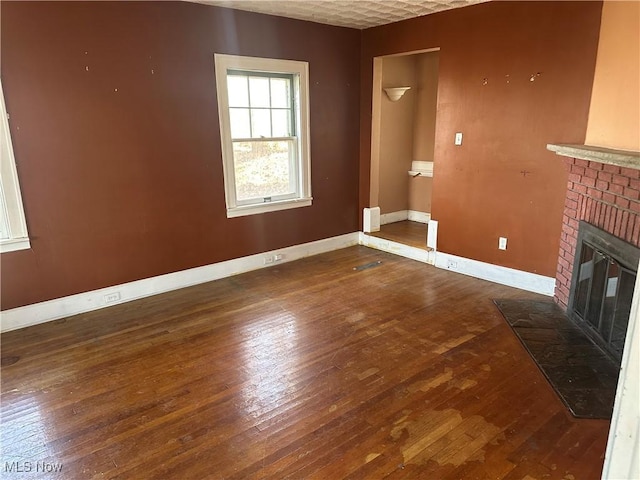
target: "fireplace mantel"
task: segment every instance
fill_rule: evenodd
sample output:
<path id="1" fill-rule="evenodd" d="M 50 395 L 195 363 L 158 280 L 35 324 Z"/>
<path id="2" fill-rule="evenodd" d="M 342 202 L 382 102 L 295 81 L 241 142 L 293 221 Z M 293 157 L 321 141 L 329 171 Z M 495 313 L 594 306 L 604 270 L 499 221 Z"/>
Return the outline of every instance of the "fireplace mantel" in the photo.
<path id="1" fill-rule="evenodd" d="M 586 145 L 558 144 L 548 144 L 547 149 L 553 151 L 557 154 L 563 156 L 606 164 L 614 165 L 622 167 L 640 169 L 640 152 L 620 150 Z"/>

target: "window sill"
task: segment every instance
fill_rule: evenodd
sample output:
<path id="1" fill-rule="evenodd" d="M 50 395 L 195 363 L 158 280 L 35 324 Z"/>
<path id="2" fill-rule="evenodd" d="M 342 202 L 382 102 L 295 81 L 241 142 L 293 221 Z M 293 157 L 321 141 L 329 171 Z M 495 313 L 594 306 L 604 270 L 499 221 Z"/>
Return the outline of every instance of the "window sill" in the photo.
<path id="1" fill-rule="evenodd" d="M 18 239 L 9 239 L 0 241 L 0 253 L 4 253 L 16 251 L 20 250 L 31 249 L 29 238 L 20 238 Z"/>
<path id="2" fill-rule="evenodd" d="M 283 210 L 309 206 L 312 206 L 312 197 L 276 202 L 271 202 L 263 204 L 237 207 L 232 209 L 227 209 L 227 218 L 232 218 L 251 215 Z"/>

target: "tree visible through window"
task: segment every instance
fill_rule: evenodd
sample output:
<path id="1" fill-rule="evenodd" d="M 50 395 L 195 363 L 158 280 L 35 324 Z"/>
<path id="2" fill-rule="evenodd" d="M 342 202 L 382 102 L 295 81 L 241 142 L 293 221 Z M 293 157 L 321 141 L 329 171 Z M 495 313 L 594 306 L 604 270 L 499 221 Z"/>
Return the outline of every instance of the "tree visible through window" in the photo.
<path id="1" fill-rule="evenodd" d="M 216 55 L 216 73 L 225 176 L 225 184 L 228 216 L 236 216 L 307 205 L 311 204 L 309 172 L 306 63 L 287 61 Z"/>

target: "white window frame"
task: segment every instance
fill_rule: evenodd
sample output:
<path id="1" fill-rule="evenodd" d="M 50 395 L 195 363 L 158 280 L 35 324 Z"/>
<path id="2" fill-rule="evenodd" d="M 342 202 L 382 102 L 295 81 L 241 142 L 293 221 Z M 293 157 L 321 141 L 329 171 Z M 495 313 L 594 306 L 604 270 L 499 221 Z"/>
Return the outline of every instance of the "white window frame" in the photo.
<path id="1" fill-rule="evenodd" d="M 311 186 L 311 169 L 310 156 L 308 63 L 299 61 L 240 56 L 220 54 L 215 54 L 214 58 L 222 150 L 225 196 L 228 218 L 308 206 L 312 205 Z M 227 73 L 230 70 L 253 71 L 263 73 L 293 74 L 294 78 L 293 83 L 295 106 L 297 168 L 296 177 L 298 195 L 294 198 L 290 198 L 272 201 L 264 199 L 262 203 L 239 202 L 236 198 L 235 177 L 233 154 L 233 143 L 231 133 L 227 84 Z"/>
<path id="2" fill-rule="evenodd" d="M 0 238 L 0 252 L 4 253 L 18 250 L 29 249 L 30 245 L 17 172 L 15 160 L 8 122 L 9 118 L 7 113 L 1 79 L 0 80 L 0 177 L 0 220 L 8 233 L 8 238 Z"/>

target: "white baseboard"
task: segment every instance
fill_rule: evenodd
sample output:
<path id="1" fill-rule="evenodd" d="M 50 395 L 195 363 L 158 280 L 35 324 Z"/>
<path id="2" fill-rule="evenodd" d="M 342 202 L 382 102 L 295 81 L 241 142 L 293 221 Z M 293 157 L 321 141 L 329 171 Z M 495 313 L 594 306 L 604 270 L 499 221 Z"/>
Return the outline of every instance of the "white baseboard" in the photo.
<path id="1" fill-rule="evenodd" d="M 408 210 L 399 211 L 382 214 L 380 216 L 380 225 L 383 225 L 403 221 L 408 219 Z"/>
<path id="2" fill-rule="evenodd" d="M 360 240 L 360 231 L 339 236 L 217 263 L 118 285 L 7 310 L 0 313 L 0 331 L 5 332 L 95 310 L 138 299 L 227 277 L 234 275 L 291 261 L 314 255 L 344 248 L 358 244 Z M 274 257 L 279 255 L 277 262 Z"/>
<path id="3" fill-rule="evenodd" d="M 431 218 L 431 214 L 429 213 L 411 210 L 408 210 L 408 220 L 421 223 L 428 224 Z"/>
<path id="4" fill-rule="evenodd" d="M 491 264 L 449 254 L 441 252 L 436 252 L 435 259 L 435 266 L 439 268 L 450 270 L 459 273 L 532 292 L 549 296 L 553 296 L 555 287 L 555 278 L 548 277 L 532 273 Z"/>
<path id="5" fill-rule="evenodd" d="M 409 246 L 393 241 L 369 235 L 361 232 L 359 244 L 365 246 L 372 248 L 401 256 L 425 263 L 432 264 L 434 263 L 434 252 L 419 248 Z"/>
<path id="6" fill-rule="evenodd" d="M 423 212 L 411 210 L 404 210 L 400 211 L 392 212 L 380 215 L 380 225 L 382 225 L 408 220 L 427 224 L 431 218 L 430 213 Z"/>

